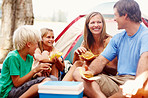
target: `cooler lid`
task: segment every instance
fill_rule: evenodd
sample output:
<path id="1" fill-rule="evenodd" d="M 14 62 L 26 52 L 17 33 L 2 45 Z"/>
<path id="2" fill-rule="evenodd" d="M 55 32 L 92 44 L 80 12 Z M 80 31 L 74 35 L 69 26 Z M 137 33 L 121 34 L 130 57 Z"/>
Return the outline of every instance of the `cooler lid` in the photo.
<path id="1" fill-rule="evenodd" d="M 39 87 L 38 85 L 39 90 L 65 90 L 78 91 L 82 89 L 83 87 L 84 89 L 83 84 L 83 82 L 79 82 L 69 81 L 48 81 L 44 82 L 40 84 L 39 83 Z"/>
<path id="2" fill-rule="evenodd" d="M 44 82 L 38 85 L 39 90 L 37 91 L 40 93 L 56 94 L 74 94 L 78 95 L 79 94 L 84 90 L 83 83 L 84 82 L 79 82 L 65 81 L 47 81 L 45 82 Z"/>

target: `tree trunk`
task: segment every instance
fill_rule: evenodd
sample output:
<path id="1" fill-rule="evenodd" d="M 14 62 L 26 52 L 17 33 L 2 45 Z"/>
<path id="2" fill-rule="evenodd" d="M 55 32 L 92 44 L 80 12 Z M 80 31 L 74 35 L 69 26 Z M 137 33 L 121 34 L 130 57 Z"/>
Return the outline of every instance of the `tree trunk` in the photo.
<path id="1" fill-rule="evenodd" d="M 2 40 L 0 44 L 1 44 L 0 47 L 0 63 L 2 63 L 9 51 L 13 50 L 13 45 L 12 41 L 13 33 L 17 27 L 18 28 L 20 26 L 28 24 L 26 25 L 33 25 L 34 19 L 32 4 L 32 0 L 3 0 L 2 7 L 2 12 L 1 33 L 2 38 L 0 39 Z"/>

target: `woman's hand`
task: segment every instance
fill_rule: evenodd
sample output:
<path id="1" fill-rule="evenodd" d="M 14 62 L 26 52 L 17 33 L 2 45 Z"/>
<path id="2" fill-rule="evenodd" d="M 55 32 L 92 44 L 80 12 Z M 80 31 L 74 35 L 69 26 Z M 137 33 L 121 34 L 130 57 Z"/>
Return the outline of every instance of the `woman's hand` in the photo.
<path id="1" fill-rule="evenodd" d="M 74 54 L 78 55 L 82 55 L 81 54 L 86 52 L 87 50 L 87 49 L 83 47 L 81 47 L 77 48 L 74 52 Z"/>
<path id="2" fill-rule="evenodd" d="M 86 52 L 87 50 L 87 49 L 83 47 L 78 47 L 80 48 L 77 48 L 74 52 L 73 65 L 75 61 L 80 60 L 79 55 L 80 55 Z"/>

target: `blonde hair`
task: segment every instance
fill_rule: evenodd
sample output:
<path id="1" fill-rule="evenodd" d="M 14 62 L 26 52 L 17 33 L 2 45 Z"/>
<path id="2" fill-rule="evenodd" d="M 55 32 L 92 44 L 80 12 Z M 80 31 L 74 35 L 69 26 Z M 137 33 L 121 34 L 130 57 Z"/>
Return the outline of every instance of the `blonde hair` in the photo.
<path id="1" fill-rule="evenodd" d="M 40 41 L 41 40 L 40 33 L 40 32 L 31 25 L 25 25 L 23 26 L 22 26 L 18 28 L 14 31 L 13 40 L 13 45 L 14 49 L 20 50 L 24 48 L 27 42 L 31 42 L 35 43 Z"/>
<path id="2" fill-rule="evenodd" d="M 48 28 L 44 28 L 40 29 L 41 33 L 41 37 L 43 40 L 43 37 L 47 34 L 49 33 L 47 32 L 53 32 L 53 30 Z M 44 49 L 43 48 L 43 44 L 41 40 L 38 44 L 38 45 L 40 49 L 42 53 Z"/>
<path id="3" fill-rule="evenodd" d="M 103 21 L 103 26 L 100 37 L 100 41 L 103 45 L 104 44 L 103 41 L 107 33 L 106 32 L 106 24 L 104 19 L 101 13 L 97 12 L 93 12 L 91 13 L 88 15 L 87 15 L 84 27 L 84 44 L 87 49 L 90 49 L 94 42 L 95 41 L 93 37 L 92 33 L 89 29 L 88 23 L 89 24 L 91 18 L 97 15 L 100 15 L 101 17 L 102 23 Z"/>
<path id="4" fill-rule="evenodd" d="M 43 36 L 47 34 L 49 32 L 53 32 L 53 30 L 52 29 L 44 28 L 43 28 L 39 31 L 41 31 L 41 38 L 43 38 Z"/>

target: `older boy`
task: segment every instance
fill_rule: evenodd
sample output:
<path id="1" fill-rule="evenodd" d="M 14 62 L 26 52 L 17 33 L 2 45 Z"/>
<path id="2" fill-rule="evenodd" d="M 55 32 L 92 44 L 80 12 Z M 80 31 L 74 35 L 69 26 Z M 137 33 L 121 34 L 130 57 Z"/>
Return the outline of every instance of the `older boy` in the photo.
<path id="1" fill-rule="evenodd" d="M 32 80 L 30 79 L 34 76 L 33 75 L 42 70 L 48 70 L 49 68 L 49 64 L 45 63 L 44 64 L 40 63 L 39 66 L 31 70 L 33 62 L 33 57 L 32 57 L 34 53 L 36 48 L 38 47 L 38 43 L 40 39 L 40 32 L 36 30 L 31 26 L 27 25 L 19 27 L 14 33 L 13 40 L 13 45 L 16 50 L 9 52 L 9 53 L 5 59 L 4 61 L 0 79 L 0 97 L 6 98 L 6 97 L 10 98 L 15 97 L 15 98 L 22 97 L 26 98 L 31 97 L 38 96 L 38 84 L 41 82 L 48 80 L 51 80 L 48 78 L 42 77 Z"/>

